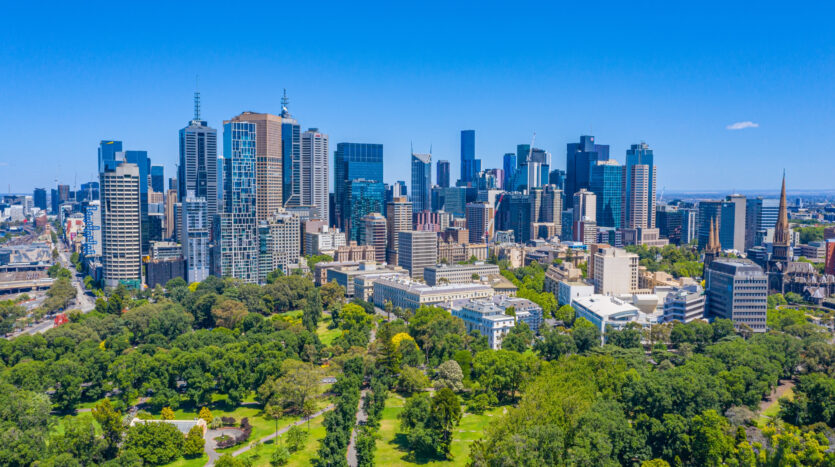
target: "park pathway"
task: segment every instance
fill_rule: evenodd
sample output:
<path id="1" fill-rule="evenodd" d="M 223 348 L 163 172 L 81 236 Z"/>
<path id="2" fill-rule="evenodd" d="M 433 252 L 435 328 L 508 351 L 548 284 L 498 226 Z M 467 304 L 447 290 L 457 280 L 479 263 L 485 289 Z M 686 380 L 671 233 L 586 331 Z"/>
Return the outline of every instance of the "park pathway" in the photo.
<path id="1" fill-rule="evenodd" d="M 347 462 L 350 467 L 357 467 L 358 463 L 356 455 L 356 444 L 357 428 L 361 423 L 365 423 L 367 420 L 367 415 L 364 404 L 364 400 L 368 391 L 367 389 L 363 389 L 360 394 L 360 399 L 358 405 L 355 424 L 352 430 L 346 454 Z M 370 332 L 369 347 L 376 339 L 376 326 Z M 387 314 L 375 306 L 375 312 L 383 316 L 387 321 Z"/>
<path id="2" fill-rule="evenodd" d="M 272 433 L 257 440 L 258 443 L 262 444 L 275 438 L 287 432 L 291 427 L 301 425 L 334 409 L 334 404 L 329 405 L 309 416 L 296 421 Z M 220 457 L 220 453 L 216 452 L 213 436 L 219 436 L 218 430 L 208 430 L 206 436 L 206 452 L 209 457 L 206 467 L 214 465 L 215 461 Z M 232 457 L 236 457 L 250 450 L 257 442 L 251 442 L 246 446 L 240 448 L 232 453 Z"/>

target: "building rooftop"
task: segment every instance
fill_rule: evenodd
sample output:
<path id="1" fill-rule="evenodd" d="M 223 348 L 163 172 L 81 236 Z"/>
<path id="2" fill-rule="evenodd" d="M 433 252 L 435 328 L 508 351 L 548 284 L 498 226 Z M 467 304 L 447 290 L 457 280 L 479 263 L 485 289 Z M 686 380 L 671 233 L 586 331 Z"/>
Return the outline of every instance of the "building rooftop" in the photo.
<path id="1" fill-rule="evenodd" d="M 626 312 L 630 313 L 639 312 L 638 308 L 617 298 L 609 296 L 595 294 L 585 297 L 581 297 L 574 300 L 576 304 L 592 311 L 599 316 L 607 318 Z"/>
<path id="2" fill-rule="evenodd" d="M 385 283 L 410 292 L 419 293 L 444 293 L 460 291 L 490 289 L 489 285 L 473 283 L 461 284 L 447 284 L 432 286 L 405 278 L 380 278 L 377 283 Z"/>

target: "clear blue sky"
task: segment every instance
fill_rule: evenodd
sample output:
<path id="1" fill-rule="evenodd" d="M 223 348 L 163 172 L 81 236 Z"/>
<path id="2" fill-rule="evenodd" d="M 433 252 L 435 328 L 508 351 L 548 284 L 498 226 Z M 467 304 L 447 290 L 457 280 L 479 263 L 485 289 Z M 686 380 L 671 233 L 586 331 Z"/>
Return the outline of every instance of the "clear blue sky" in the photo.
<path id="1" fill-rule="evenodd" d="M 433 160 L 449 159 L 457 179 L 460 129 L 476 129 L 476 151 L 486 168 L 501 166 L 501 156 L 536 133 L 536 145 L 553 153 L 553 167 L 565 167 L 565 144 L 591 131 L 622 163 L 627 145 L 644 140 L 655 150 L 661 189 L 777 189 L 782 168 L 786 167 L 791 188 L 831 188 L 835 160 L 835 27 L 835 4 L 696 2 L 683 7 L 676 2 L 571 2 L 572 6 L 518 2 L 454 4 L 450 2 L 390 2 L 360 6 L 353 2 L 227 2 L 168 2 L 132 8 L 122 1 L 83 6 L 84 2 L 43 3 L 18 2 L 3 6 L 0 33 L 0 191 L 30 191 L 32 187 L 86 181 L 96 172 L 96 147 L 99 139 L 122 139 L 126 149 L 143 149 L 172 176 L 178 156 L 177 132 L 191 117 L 195 75 L 199 74 L 204 118 L 214 127 L 243 110 L 279 113 L 282 88 L 288 88 L 291 111 L 304 127 L 317 127 L 329 134 L 332 151 L 342 141 L 384 143 L 386 180 L 408 179 L 410 141 L 420 153 L 433 147 Z M 729 131 L 728 125 L 751 121 L 759 127 Z"/>

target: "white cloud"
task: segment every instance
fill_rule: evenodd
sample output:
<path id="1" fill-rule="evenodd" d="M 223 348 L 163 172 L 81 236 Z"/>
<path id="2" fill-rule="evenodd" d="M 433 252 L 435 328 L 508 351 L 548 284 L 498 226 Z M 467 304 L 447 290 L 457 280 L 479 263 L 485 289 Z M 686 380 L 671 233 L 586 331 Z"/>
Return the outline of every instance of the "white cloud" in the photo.
<path id="1" fill-rule="evenodd" d="M 750 121 L 740 121 L 727 126 L 726 129 L 731 130 L 740 130 L 750 128 L 758 128 L 760 124 Z"/>

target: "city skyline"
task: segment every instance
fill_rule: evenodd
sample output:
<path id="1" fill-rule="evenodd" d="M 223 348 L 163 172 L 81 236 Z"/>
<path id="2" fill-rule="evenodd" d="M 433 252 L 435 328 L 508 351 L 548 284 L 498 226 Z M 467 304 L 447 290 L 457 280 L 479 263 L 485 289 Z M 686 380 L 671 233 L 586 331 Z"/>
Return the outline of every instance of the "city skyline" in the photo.
<path id="1" fill-rule="evenodd" d="M 283 40 L 262 42 L 259 32 L 236 50 L 208 31 L 222 19 L 210 13 L 203 13 L 207 41 L 184 41 L 185 33 L 165 29 L 179 6 L 163 18 L 121 14 L 125 27 L 147 19 L 163 33 L 101 41 L 88 24 L 102 17 L 74 15 L 75 24 L 48 18 L 39 38 L 32 35 L 25 20 L 7 24 L 1 35 L 12 47 L 0 52 L 0 82 L 9 92 L 0 98 L 3 108 L 0 191 L 25 192 L 57 182 L 73 186 L 95 179 L 95 145 L 107 137 L 123 141 L 126 147 L 143 151 L 171 177 L 178 157 L 176 130 L 189 120 L 195 86 L 203 95 L 203 117 L 212 128 L 220 128 L 223 121 L 248 110 L 280 114 L 283 89 L 288 89 L 289 107 L 303 130 L 314 126 L 329 135 L 332 147 L 341 142 L 383 143 L 386 156 L 384 181 L 409 180 L 410 146 L 451 162 L 450 173 L 460 174 L 460 130 L 476 130 L 476 158 L 482 159 L 482 168 L 502 167 L 502 155 L 536 135 L 535 146 L 553 154 L 551 168 L 565 168 L 565 145 L 588 133 L 612 149 L 610 157 L 623 164 L 629 145 L 647 142 L 659 157 L 658 189 L 725 190 L 765 189 L 774 186 L 773 174 L 786 166 L 790 174 L 803 174 L 804 184 L 794 188 L 825 189 L 829 183 L 818 166 L 830 160 L 827 148 L 835 145 L 835 137 L 825 130 L 835 123 L 822 96 L 832 95 L 831 31 L 813 25 L 827 14 L 802 19 L 808 26 L 789 35 L 772 35 L 761 25 L 782 24 L 798 13 L 728 8 L 725 15 L 713 15 L 707 8 L 667 22 L 661 13 L 611 5 L 594 13 L 599 37 L 578 40 L 579 25 L 563 21 L 552 36 L 536 30 L 554 20 L 588 12 L 544 7 L 541 15 L 512 11 L 506 17 L 489 7 L 471 12 L 474 21 L 457 34 L 446 32 L 422 43 L 409 36 L 410 26 L 393 31 L 384 23 L 379 28 L 391 32 L 389 44 L 378 43 L 378 33 L 357 32 L 354 44 L 337 43 L 331 33 L 319 38 L 291 23 Z M 524 15 L 534 32 L 526 38 L 496 39 L 483 33 Z M 652 26 L 656 39 L 605 32 L 638 19 Z M 38 127 L 19 124 L 37 118 L 62 146 L 32 145 Z M 245 63 L 253 67 L 243 88 L 228 67 Z M 345 8 L 335 5 L 323 13 L 324 24 L 337 24 Z M 424 23 L 445 32 L 453 19 L 432 16 Z M 348 16 L 357 21 L 370 22 L 389 12 Z M 126 70 L 124 80 L 108 79 L 110 68 Z M 712 39 L 703 36 L 705 25 L 719 32 Z M 400 11 L 421 19 L 426 12 Z M 304 52 L 311 49 L 319 53 L 315 60 Z M 408 78 L 419 69 L 421 79 Z M 59 58 L 74 56 L 73 64 Z M 708 170 L 721 163 L 723 171 Z M 463 37 L 470 31 L 478 40 Z"/>

